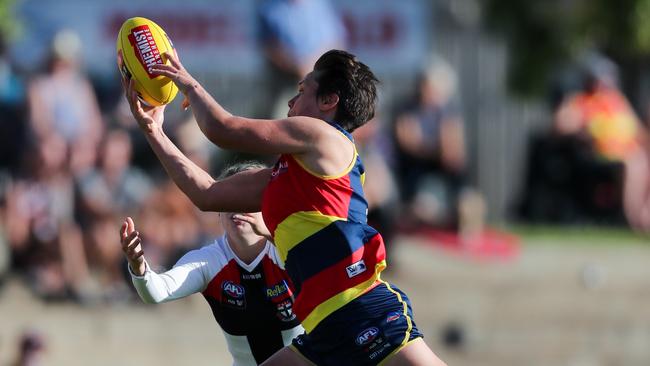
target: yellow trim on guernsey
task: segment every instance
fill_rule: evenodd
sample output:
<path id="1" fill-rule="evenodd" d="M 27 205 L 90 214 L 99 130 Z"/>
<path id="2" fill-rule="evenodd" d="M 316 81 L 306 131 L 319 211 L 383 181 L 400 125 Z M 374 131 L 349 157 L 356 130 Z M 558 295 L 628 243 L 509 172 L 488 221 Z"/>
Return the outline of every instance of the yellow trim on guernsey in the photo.
<path id="1" fill-rule="evenodd" d="M 381 361 L 378 365 L 384 364 L 390 358 L 397 353 L 409 343 L 410 334 L 412 330 L 412 321 L 408 314 L 408 310 L 407 303 L 402 299 L 401 294 L 396 291 L 386 282 L 380 279 L 378 280 L 382 283 L 385 284 L 389 291 L 396 295 L 399 301 L 403 306 L 403 314 L 406 318 L 407 322 L 407 329 L 405 333 L 405 336 L 403 340 L 400 345 L 396 348 Z"/>
<path id="2" fill-rule="evenodd" d="M 380 280 L 379 274 L 386 266 L 386 261 L 384 260 L 376 264 L 375 269 L 375 274 L 369 279 L 361 283 L 356 286 L 343 291 L 337 294 L 315 307 L 312 311 L 302 322 L 303 327 L 307 333 L 310 333 L 321 321 L 332 313 L 351 301 L 363 294 L 375 281 Z M 409 322 L 409 332 L 410 330 L 410 320 Z"/>
<path id="3" fill-rule="evenodd" d="M 354 167 L 356 163 L 358 156 L 356 146 L 353 142 L 353 148 L 354 152 L 352 160 L 348 166 L 343 172 L 339 174 L 329 175 L 322 175 L 315 172 L 306 166 L 296 155 L 292 155 L 294 159 L 305 171 L 314 176 L 320 178 L 324 180 L 328 180 L 337 179 L 342 177 L 350 173 L 350 172 Z M 338 131 L 340 133 L 345 136 L 345 135 Z"/>
<path id="4" fill-rule="evenodd" d="M 285 261 L 289 251 L 308 237 L 334 222 L 347 219 L 339 217 L 324 215 L 317 211 L 300 211 L 292 214 L 283 220 L 276 228 L 274 235 L 275 243 L 282 260 Z"/>

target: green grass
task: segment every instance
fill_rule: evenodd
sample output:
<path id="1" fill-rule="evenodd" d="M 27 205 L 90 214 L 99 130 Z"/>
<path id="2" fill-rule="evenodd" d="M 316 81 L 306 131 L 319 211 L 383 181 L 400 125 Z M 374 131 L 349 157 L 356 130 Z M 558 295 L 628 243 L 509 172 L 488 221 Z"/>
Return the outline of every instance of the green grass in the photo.
<path id="1" fill-rule="evenodd" d="M 593 226 L 559 226 L 537 225 L 508 225 L 505 230 L 519 237 L 523 245 L 606 245 L 610 246 L 631 245 L 650 245 L 650 234 L 641 234 L 633 232 L 629 229 L 617 227 Z"/>

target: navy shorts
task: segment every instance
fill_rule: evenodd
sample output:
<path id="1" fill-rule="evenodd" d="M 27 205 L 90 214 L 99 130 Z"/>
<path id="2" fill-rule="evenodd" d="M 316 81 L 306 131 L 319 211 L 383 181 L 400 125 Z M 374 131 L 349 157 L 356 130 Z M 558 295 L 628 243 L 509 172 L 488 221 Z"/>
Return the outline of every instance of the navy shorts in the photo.
<path id="1" fill-rule="evenodd" d="M 406 295 L 397 288 L 382 281 L 379 285 L 334 312 L 322 321 L 308 334 L 302 334 L 294 339 L 292 345 L 300 354 L 313 363 L 319 366 L 366 365 L 377 365 L 391 355 L 397 352 L 412 340 L 422 336 L 412 319 L 412 311 L 410 302 Z"/>

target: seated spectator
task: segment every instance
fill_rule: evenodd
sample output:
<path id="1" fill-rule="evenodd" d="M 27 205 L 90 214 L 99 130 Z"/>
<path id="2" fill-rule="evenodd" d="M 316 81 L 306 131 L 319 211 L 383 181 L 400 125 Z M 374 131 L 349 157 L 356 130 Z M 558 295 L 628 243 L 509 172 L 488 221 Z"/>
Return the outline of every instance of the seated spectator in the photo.
<path id="1" fill-rule="evenodd" d="M 20 156 L 22 156 L 26 133 L 25 122 L 25 88 L 23 78 L 17 71 L 14 63 L 12 63 L 9 57 L 4 37 L 0 30 L 0 117 L 0 160 L 0 175 L 4 174 L 8 172 L 15 173 L 17 170 Z"/>
<path id="2" fill-rule="evenodd" d="M 63 299 L 75 297 L 83 301 L 88 280 L 88 269 L 80 230 L 74 220 L 73 214 L 74 200 L 72 179 L 67 169 L 66 150 L 65 142 L 55 133 L 32 143 L 27 150 L 24 174 L 16 179 L 7 189 L 6 204 L 3 227 L 7 228 L 7 237 L 12 253 L 13 269 L 26 275 L 30 286 L 38 295 L 46 299 Z"/>
<path id="3" fill-rule="evenodd" d="M 100 146 L 99 153 L 100 158 L 98 167 L 89 169 L 77 178 L 78 204 L 78 216 L 86 235 L 90 258 L 101 277 L 102 287 L 120 292 L 126 288 L 122 274 L 118 269 L 122 259 L 121 251 L 114 244 L 114 235 L 108 234 L 114 231 L 115 222 L 122 216 L 135 213 L 147 200 L 151 190 L 151 183 L 148 177 L 138 169 L 130 166 L 131 154 L 131 142 L 127 131 L 117 129 L 108 132 Z"/>
<path id="4" fill-rule="evenodd" d="M 399 188 L 404 205 L 407 224 L 417 226 L 422 224 L 441 228 L 458 229 L 460 221 L 459 208 L 463 197 L 477 197 L 461 194 L 467 189 L 466 178 L 466 162 L 463 120 L 457 105 L 453 99 L 456 85 L 455 74 L 449 65 L 439 60 L 431 64 L 428 69 L 420 74 L 412 97 L 398 108 L 395 119 L 393 133 L 395 145 Z"/>
<path id="5" fill-rule="evenodd" d="M 28 85 L 27 98 L 31 133 L 38 139 L 43 139 L 47 136 L 55 133 L 62 137 L 69 150 L 71 166 L 75 175 L 92 165 L 96 147 L 103 136 L 103 125 L 100 112 L 95 93 L 87 77 L 81 67 L 81 42 L 77 34 L 66 30 L 57 33 L 52 42 L 46 72 L 35 77 Z"/>
<path id="6" fill-rule="evenodd" d="M 525 184 L 525 193 L 520 210 L 524 218 L 540 221 L 569 223 L 586 222 L 621 224 L 627 222 L 634 227 L 643 226 L 637 205 L 643 201 L 641 190 L 650 182 L 647 166 L 646 132 L 626 98 L 618 88 L 616 66 L 610 61 L 598 55 L 588 59 L 584 67 L 583 85 L 579 91 L 565 96 L 554 110 L 552 130 L 533 137 L 528 159 L 528 172 Z"/>

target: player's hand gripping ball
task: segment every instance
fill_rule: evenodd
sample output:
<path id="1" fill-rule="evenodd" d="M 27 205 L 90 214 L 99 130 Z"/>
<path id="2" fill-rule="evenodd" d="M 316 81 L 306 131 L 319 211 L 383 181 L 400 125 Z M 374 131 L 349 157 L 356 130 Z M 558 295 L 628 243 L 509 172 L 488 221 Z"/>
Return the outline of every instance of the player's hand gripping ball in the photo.
<path id="1" fill-rule="evenodd" d="M 173 44 L 165 32 L 155 23 L 147 18 L 135 17 L 126 20 L 120 29 L 117 40 L 117 63 L 122 77 L 126 80 L 134 79 L 134 85 L 140 99 L 149 106 L 158 106 L 170 103 L 179 91 L 177 87 L 167 76 L 153 75 L 148 71 L 149 67 L 155 64 L 164 64 L 169 63 L 164 53 L 174 52 Z"/>

